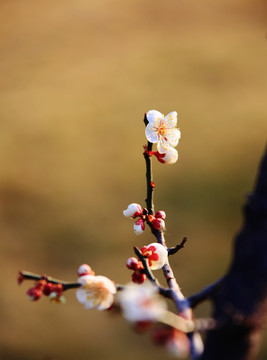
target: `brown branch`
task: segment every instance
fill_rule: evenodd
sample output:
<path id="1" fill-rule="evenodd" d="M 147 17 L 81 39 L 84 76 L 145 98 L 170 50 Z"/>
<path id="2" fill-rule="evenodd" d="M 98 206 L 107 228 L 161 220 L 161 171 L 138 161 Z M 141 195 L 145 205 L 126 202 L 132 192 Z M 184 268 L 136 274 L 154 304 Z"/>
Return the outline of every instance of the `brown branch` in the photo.
<path id="1" fill-rule="evenodd" d="M 148 214 L 153 214 L 154 212 L 153 195 L 153 191 L 154 187 L 152 186 L 153 182 L 152 175 L 152 164 L 151 164 L 149 152 L 152 151 L 153 144 L 148 141 L 148 143 L 145 151 L 144 152 L 144 156 L 146 164 L 146 174 L 147 192 L 147 196 L 145 200 L 147 206 Z M 148 121 L 145 113 L 144 120 L 145 125 L 147 125 Z"/>

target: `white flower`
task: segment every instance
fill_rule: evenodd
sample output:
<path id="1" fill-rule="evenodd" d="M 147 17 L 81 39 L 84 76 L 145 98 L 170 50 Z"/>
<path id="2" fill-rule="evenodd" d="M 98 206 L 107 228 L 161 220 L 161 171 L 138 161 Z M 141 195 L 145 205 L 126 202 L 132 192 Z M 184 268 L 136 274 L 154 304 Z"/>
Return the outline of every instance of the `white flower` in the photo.
<path id="1" fill-rule="evenodd" d="M 167 308 L 166 302 L 159 296 L 157 288 L 148 283 L 140 285 L 130 285 L 118 294 L 119 303 L 120 303 L 125 319 L 131 322 L 153 321 L 157 321 L 163 318 Z"/>
<path id="2" fill-rule="evenodd" d="M 136 235 L 140 235 L 144 232 L 145 226 L 143 219 L 138 219 L 140 220 L 137 220 L 134 224 L 133 228 Z"/>
<path id="3" fill-rule="evenodd" d="M 130 218 L 134 218 L 140 215 L 142 215 L 143 210 L 142 209 L 141 205 L 140 205 L 136 203 L 133 203 L 129 205 L 127 209 L 123 211 L 123 215 L 126 217 Z"/>
<path id="4" fill-rule="evenodd" d="M 148 141 L 152 143 L 157 143 L 157 148 L 159 153 L 165 153 L 169 147 L 175 147 L 178 143 L 181 136 L 180 131 L 176 128 L 177 120 L 177 112 L 172 112 L 165 116 L 159 112 L 155 110 L 151 110 L 147 112 L 146 117 L 148 121 L 145 132 Z"/>
<path id="5" fill-rule="evenodd" d="M 147 257 L 149 268 L 152 270 L 156 270 L 161 269 L 166 262 L 168 257 L 168 252 L 166 248 L 162 245 L 158 243 L 152 243 L 147 246 L 142 247 L 141 250 L 142 255 Z"/>
<path id="6" fill-rule="evenodd" d="M 168 164 L 172 164 L 176 162 L 177 162 L 178 158 L 178 154 L 177 149 L 176 151 L 173 147 L 170 147 L 166 150 L 165 154 L 166 155 L 162 157 L 162 159 L 164 162 L 164 163 Z"/>
<path id="7" fill-rule="evenodd" d="M 113 304 L 114 298 L 114 294 L 117 292 L 115 284 L 111 280 L 104 276 L 85 275 L 80 277 L 77 281 L 81 284 L 81 288 L 76 291 L 76 296 L 79 302 L 83 304 L 86 309 L 96 308 L 99 310 L 104 310 L 109 308 Z"/>
<path id="8" fill-rule="evenodd" d="M 170 336 L 166 343 L 166 347 L 168 352 L 175 357 L 184 358 L 188 356 L 190 349 L 190 344 L 188 338 L 184 332 L 173 330 L 172 332 L 172 336 Z"/>

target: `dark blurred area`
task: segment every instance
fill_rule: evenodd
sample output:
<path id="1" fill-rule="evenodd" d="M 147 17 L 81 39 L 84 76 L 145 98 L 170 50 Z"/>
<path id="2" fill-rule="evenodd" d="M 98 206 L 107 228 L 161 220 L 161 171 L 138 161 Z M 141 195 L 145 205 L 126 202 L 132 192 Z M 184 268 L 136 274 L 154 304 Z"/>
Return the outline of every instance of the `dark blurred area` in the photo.
<path id="1" fill-rule="evenodd" d="M 226 270 L 231 259 L 232 241 L 242 222 L 241 209 L 247 193 L 252 190 L 260 159 L 266 143 L 267 125 L 266 93 L 267 89 L 267 27 L 265 2 L 256 0 L 220 1 L 203 0 L 130 1 L 40 0 L 11 1 L 1 0 L 0 5 L 0 67 L 1 71 L 0 90 L 0 268 L 1 272 L 0 313 L 1 324 L 0 360 L 37 360 L 104 359 L 161 359 L 166 356 L 164 349 L 153 347 L 148 335 L 138 336 L 123 319 L 112 314 L 86 310 L 76 300 L 74 291 L 66 292 L 67 304 L 61 305 L 51 304 L 44 298 L 34 303 L 27 300 L 25 294 L 31 283 L 15 284 L 18 270 L 26 270 L 71 281 L 76 281 L 76 270 L 80 264 L 87 263 L 100 275 L 105 275 L 119 283 L 129 282 L 131 273 L 125 266 L 126 259 L 133 255 L 133 245 L 142 246 L 155 240 L 149 231 L 137 238 L 132 231 L 133 222 L 123 217 L 122 212 L 132 201 L 144 204 L 146 185 L 142 146 L 146 143 L 143 120 L 144 112 L 154 108 L 166 114 L 175 109 L 178 113 L 178 125 L 182 133 L 177 164 L 169 166 L 153 162 L 156 210 L 166 210 L 167 238 L 168 246 L 174 246 L 186 235 L 189 239 L 185 248 L 170 260 L 185 295 L 190 295 L 221 276 Z M 210 312 L 209 305 L 205 304 L 196 311 L 198 316 L 207 316 Z M 266 334 L 259 359 L 267 359 Z"/>

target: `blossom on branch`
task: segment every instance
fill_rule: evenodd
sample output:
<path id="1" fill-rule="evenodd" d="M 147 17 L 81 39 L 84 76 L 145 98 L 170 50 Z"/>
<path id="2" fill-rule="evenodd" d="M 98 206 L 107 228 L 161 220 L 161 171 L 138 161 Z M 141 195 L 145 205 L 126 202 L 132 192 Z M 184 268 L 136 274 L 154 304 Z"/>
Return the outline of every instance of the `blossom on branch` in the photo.
<path id="1" fill-rule="evenodd" d="M 173 147 L 169 147 L 166 151 L 167 152 L 163 153 L 155 152 L 154 154 L 157 158 L 159 162 L 169 164 L 167 165 L 174 164 L 178 159 L 178 152 Z"/>
<path id="2" fill-rule="evenodd" d="M 157 270 L 162 268 L 166 262 L 168 257 L 168 252 L 166 248 L 162 245 L 158 243 L 152 243 L 147 246 L 142 247 L 141 250 L 142 255 L 147 258 L 148 262 L 148 265 L 151 270 Z"/>
<path id="3" fill-rule="evenodd" d="M 126 217 L 131 218 L 136 218 L 138 216 L 142 215 L 143 211 L 142 206 L 136 203 L 133 203 L 129 205 L 127 209 L 123 211 L 123 215 Z"/>
<path id="4" fill-rule="evenodd" d="M 146 283 L 141 285 L 130 285 L 124 288 L 118 295 L 118 300 L 123 312 L 125 319 L 131 322 L 140 322 L 147 321 L 154 322 L 160 320 L 163 316 L 167 309 L 167 305 L 165 301 L 159 296 L 157 288 L 149 283 Z"/>
<path id="5" fill-rule="evenodd" d="M 153 334 L 152 335 L 152 339 L 156 345 L 160 345 L 165 347 L 169 353 L 175 357 L 182 358 L 184 358 L 188 356 L 190 349 L 190 343 L 188 338 L 184 332 L 178 330 L 171 327 L 161 327 L 159 328 L 154 330 Z"/>
<path id="6" fill-rule="evenodd" d="M 95 275 L 95 273 L 88 264 L 82 264 L 78 269 L 77 273 L 80 278 L 80 276 L 91 275 Z"/>
<path id="7" fill-rule="evenodd" d="M 133 228 L 136 235 L 141 235 L 144 231 L 145 229 L 145 225 L 143 219 L 141 219 L 141 218 L 137 220 L 134 224 Z"/>
<path id="8" fill-rule="evenodd" d="M 114 295 L 117 291 L 114 282 L 104 276 L 85 275 L 78 278 L 78 282 L 82 285 L 76 292 L 76 296 L 79 302 L 83 304 L 86 309 L 96 308 L 99 310 L 105 310 L 109 308 L 113 303 L 114 299 Z"/>
<path id="9" fill-rule="evenodd" d="M 145 132 L 148 141 L 152 143 L 157 143 L 157 149 L 160 154 L 165 154 L 168 150 L 170 148 L 176 147 L 178 143 L 181 136 L 180 130 L 176 129 L 177 121 L 177 112 L 172 112 L 165 116 L 158 111 L 154 110 L 147 111 L 146 117 L 148 121 Z M 178 158 L 178 153 L 176 157 Z M 175 161 L 173 160 L 174 163 L 177 159 Z"/>

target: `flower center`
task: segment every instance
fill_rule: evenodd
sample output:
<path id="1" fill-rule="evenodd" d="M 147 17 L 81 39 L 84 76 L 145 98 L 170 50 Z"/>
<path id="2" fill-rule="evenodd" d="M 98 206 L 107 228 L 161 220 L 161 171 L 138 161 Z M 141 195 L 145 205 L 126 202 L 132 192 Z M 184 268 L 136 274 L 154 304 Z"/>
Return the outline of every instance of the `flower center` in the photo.
<path id="1" fill-rule="evenodd" d="M 166 129 L 166 127 L 164 123 L 163 124 L 159 124 L 159 126 L 157 128 L 157 135 L 160 136 L 164 136 Z"/>
<path id="2" fill-rule="evenodd" d="M 92 299 L 94 298 L 99 300 L 102 301 L 105 299 L 108 293 L 108 291 L 104 286 L 102 283 L 95 283 L 91 284 L 86 284 L 83 288 L 87 290 L 87 300 Z"/>

